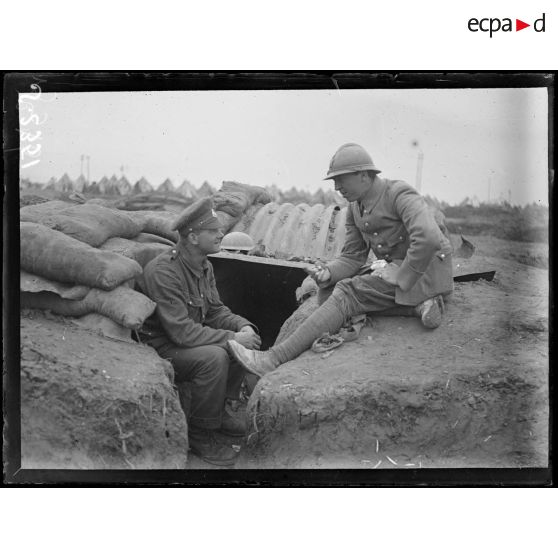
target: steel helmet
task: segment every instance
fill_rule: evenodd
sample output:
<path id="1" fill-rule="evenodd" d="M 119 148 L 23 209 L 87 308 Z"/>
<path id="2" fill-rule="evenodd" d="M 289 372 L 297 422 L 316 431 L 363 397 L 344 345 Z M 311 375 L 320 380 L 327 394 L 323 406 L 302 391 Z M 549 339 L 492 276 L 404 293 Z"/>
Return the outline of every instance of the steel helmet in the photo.
<path id="1" fill-rule="evenodd" d="M 254 242 L 248 234 L 238 231 L 227 233 L 223 238 L 221 244 L 221 249 L 226 250 L 232 250 L 239 251 L 244 250 L 248 251 L 254 249 Z"/>
<path id="2" fill-rule="evenodd" d="M 363 171 L 372 171 L 377 173 L 381 172 L 374 164 L 371 157 L 363 147 L 355 143 L 346 143 L 339 148 L 331 159 L 328 173 L 324 180 L 331 179 L 339 175 Z"/>

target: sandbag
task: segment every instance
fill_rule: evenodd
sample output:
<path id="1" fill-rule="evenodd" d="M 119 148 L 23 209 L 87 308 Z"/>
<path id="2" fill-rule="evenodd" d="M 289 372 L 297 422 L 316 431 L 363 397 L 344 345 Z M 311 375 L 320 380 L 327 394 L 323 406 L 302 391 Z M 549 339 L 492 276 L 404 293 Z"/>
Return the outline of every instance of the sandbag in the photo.
<path id="1" fill-rule="evenodd" d="M 172 229 L 172 225 L 177 215 L 169 212 L 159 211 L 138 210 L 128 212 L 131 219 L 141 226 L 141 232 L 157 235 L 177 243 L 179 237 L 178 232 Z"/>
<path id="2" fill-rule="evenodd" d="M 256 203 L 266 204 L 270 202 L 271 198 L 268 192 L 262 187 L 252 186 L 231 181 L 225 181 L 220 189 L 213 197 L 213 204 L 225 231 L 229 231 L 241 218 L 245 211 L 251 206 Z"/>
<path id="3" fill-rule="evenodd" d="M 41 219 L 39 222 L 44 225 L 90 245 L 90 246 L 97 247 L 104 243 L 108 238 L 115 237 L 131 238 L 138 235 L 142 229 L 140 225 L 128 216 L 126 212 L 93 204 L 84 204 L 65 209 Z"/>
<path id="4" fill-rule="evenodd" d="M 141 266 L 132 259 L 104 250 L 99 250 L 59 232 L 37 223 L 24 222 L 20 224 L 20 247 L 21 255 L 20 264 L 22 269 L 45 278 L 66 283 L 72 283 L 109 290 L 124 282 L 141 274 L 142 270 Z"/>
<path id="5" fill-rule="evenodd" d="M 33 222 L 41 222 L 41 220 L 52 216 L 63 210 L 76 206 L 76 204 L 58 200 L 54 200 L 39 204 L 30 205 L 20 208 L 20 221 Z"/>
<path id="6" fill-rule="evenodd" d="M 89 204 L 93 204 L 97 205 L 111 208 L 115 208 L 117 203 L 116 201 L 107 199 L 99 198 L 93 198 L 88 200 L 84 203 Z"/>
<path id="7" fill-rule="evenodd" d="M 160 243 L 165 244 L 169 246 L 174 247 L 175 243 L 167 238 L 154 234 L 142 232 L 137 236 L 130 240 L 137 242 L 146 243 Z"/>
<path id="8" fill-rule="evenodd" d="M 167 244 L 155 243 L 142 243 L 127 239 L 116 237 L 107 240 L 104 244 L 100 246 L 100 249 L 110 251 L 125 256 L 134 260 L 140 264 L 144 268 L 147 263 L 160 254 L 170 249 Z"/>
<path id="9" fill-rule="evenodd" d="M 156 303 L 143 294 L 128 287 L 118 287 L 110 291 L 104 291 L 97 289 L 92 289 L 88 295 L 84 299 L 85 303 L 90 305 L 90 311 L 98 312 L 131 329 L 138 329 L 149 316 L 155 311 Z"/>
<path id="10" fill-rule="evenodd" d="M 90 290 L 90 287 L 82 285 L 75 285 L 63 283 L 41 277 L 22 270 L 20 272 L 20 291 L 31 292 L 36 292 L 47 291 L 56 293 L 62 298 L 72 300 L 80 300 L 84 298 Z"/>
<path id="11" fill-rule="evenodd" d="M 82 316 L 90 312 L 84 304 L 84 300 L 72 300 L 64 299 L 55 293 L 45 291 L 41 292 L 20 292 L 20 305 L 21 309 L 28 308 L 53 311 L 53 313 L 72 317 L 77 317 Z"/>
<path id="12" fill-rule="evenodd" d="M 34 308 L 51 311 L 57 314 L 74 317 L 82 316 L 91 313 L 99 313 L 130 329 L 139 329 L 147 317 L 154 312 L 157 304 L 144 295 L 128 287 L 119 286 L 110 291 L 103 291 L 99 289 L 91 289 L 83 300 L 66 300 L 55 294 L 50 292 L 31 293 L 25 292 L 21 293 L 20 302 L 22 308 Z"/>
<path id="13" fill-rule="evenodd" d="M 256 203 L 266 204 L 272 201 L 270 195 L 264 188 L 257 186 L 253 186 L 232 181 L 224 181 L 220 190 L 213 195 L 213 202 L 215 210 L 224 212 L 233 217 L 238 218 L 250 206 Z"/>
<path id="14" fill-rule="evenodd" d="M 82 328 L 93 331 L 106 337 L 128 342 L 133 342 L 131 335 L 131 330 L 119 324 L 107 317 L 97 313 L 91 313 L 79 318 L 75 318 L 70 321 Z"/>

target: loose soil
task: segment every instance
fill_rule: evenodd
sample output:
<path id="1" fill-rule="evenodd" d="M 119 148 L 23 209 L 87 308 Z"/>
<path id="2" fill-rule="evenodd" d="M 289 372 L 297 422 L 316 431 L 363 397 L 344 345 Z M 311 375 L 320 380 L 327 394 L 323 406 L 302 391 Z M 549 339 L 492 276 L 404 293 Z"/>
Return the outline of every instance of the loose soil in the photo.
<path id="1" fill-rule="evenodd" d="M 170 379 L 173 373 L 171 365 L 162 359 L 149 347 L 135 343 L 110 339 L 76 326 L 70 320 L 39 311 L 25 310 L 21 318 L 21 443 L 22 467 L 26 469 L 175 469 L 185 467 L 188 445 L 186 421 Z"/>
<path id="2" fill-rule="evenodd" d="M 495 280 L 455 284 L 455 291 L 447 305 L 443 325 L 435 330 L 424 330 L 418 319 L 405 317 L 375 317 L 362 331 L 359 339 L 335 350 L 327 358 L 309 351 L 262 379 L 251 397 L 247 410 L 249 429 L 248 443 L 239 467 L 341 468 L 506 467 L 546 467 L 548 463 L 548 271 L 540 265 L 548 256 L 544 245 L 509 242 L 489 237 L 470 237 L 477 249 L 473 258 L 455 261 L 457 273 L 496 270 Z M 317 303 L 311 298 L 297 312 L 306 316 Z"/>

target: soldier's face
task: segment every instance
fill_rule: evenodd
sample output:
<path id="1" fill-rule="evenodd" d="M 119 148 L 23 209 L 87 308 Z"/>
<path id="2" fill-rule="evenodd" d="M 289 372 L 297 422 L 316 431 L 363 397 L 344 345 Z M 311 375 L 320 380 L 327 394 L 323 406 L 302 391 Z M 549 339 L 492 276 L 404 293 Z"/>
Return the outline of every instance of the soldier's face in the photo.
<path id="1" fill-rule="evenodd" d="M 367 193 L 371 186 L 372 182 L 369 176 L 366 172 L 357 172 L 338 176 L 334 178 L 335 188 L 347 201 L 351 202 L 360 200 Z"/>
<path id="2" fill-rule="evenodd" d="M 215 253 L 220 251 L 221 241 L 224 235 L 221 229 L 201 229 L 196 235 L 199 249 L 205 254 L 210 254 Z"/>

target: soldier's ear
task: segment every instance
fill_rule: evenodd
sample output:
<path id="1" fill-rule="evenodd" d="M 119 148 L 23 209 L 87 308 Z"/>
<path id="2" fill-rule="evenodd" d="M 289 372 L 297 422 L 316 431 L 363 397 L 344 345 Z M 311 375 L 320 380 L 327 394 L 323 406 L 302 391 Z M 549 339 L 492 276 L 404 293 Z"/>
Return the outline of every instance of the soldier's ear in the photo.
<path id="1" fill-rule="evenodd" d="M 187 236 L 188 241 L 192 244 L 194 245 L 198 245 L 199 244 L 199 240 L 197 231 L 190 231 Z"/>

